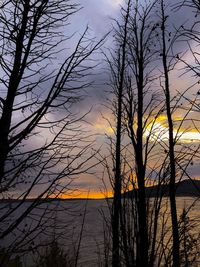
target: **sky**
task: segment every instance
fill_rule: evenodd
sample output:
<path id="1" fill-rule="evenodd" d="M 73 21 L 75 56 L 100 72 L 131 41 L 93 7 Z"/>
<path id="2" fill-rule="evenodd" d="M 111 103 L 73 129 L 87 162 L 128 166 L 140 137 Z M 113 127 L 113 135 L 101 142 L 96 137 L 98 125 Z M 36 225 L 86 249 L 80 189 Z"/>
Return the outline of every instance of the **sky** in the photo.
<path id="1" fill-rule="evenodd" d="M 91 30 L 91 35 L 98 39 L 100 39 L 112 29 L 113 25 L 113 20 L 119 16 L 120 10 L 120 6 L 123 2 L 123 0 L 79 0 L 78 2 L 83 7 L 73 18 L 71 24 L 74 31 L 76 27 L 78 32 L 84 31 L 87 24 Z M 105 63 L 102 54 L 100 54 L 100 66 L 94 69 L 95 77 L 94 87 L 88 89 L 88 95 L 85 100 L 79 104 L 79 112 L 83 113 L 88 111 L 88 108 L 92 107 L 92 111 L 88 114 L 87 119 L 92 125 L 85 124 L 86 129 L 98 135 L 96 138 L 97 147 L 104 146 L 106 141 L 105 134 L 113 134 L 112 130 L 102 116 L 108 117 L 103 106 L 105 102 L 105 93 L 106 89 L 105 82 L 108 78 L 108 74 L 104 71 Z M 89 191 L 89 197 L 94 198 L 101 198 L 105 196 L 112 196 L 110 185 L 108 178 L 105 178 L 105 186 L 102 180 L 102 166 L 95 167 L 95 174 L 83 174 L 71 185 L 79 189 L 75 197 L 87 197 Z M 108 37 L 103 48 L 112 46 L 112 38 Z M 108 191 L 106 191 L 104 186 L 108 187 Z"/>
<path id="2" fill-rule="evenodd" d="M 108 145 L 109 141 L 108 136 L 114 136 L 113 130 L 106 119 L 111 121 L 114 125 L 109 109 L 105 108 L 106 99 L 108 96 L 107 91 L 111 88 L 107 85 L 109 78 L 109 73 L 101 50 L 94 56 L 99 65 L 92 70 L 92 77 L 88 79 L 94 80 L 94 85 L 88 88 L 85 99 L 79 103 L 73 109 L 81 115 L 86 113 L 91 109 L 90 113 L 86 116 L 86 121 L 83 125 L 84 129 L 90 133 L 95 135 L 93 138 L 95 142 L 95 149 L 101 148 L 101 155 L 107 155 L 109 147 Z M 120 14 L 120 5 L 123 5 L 124 0 L 75 0 L 83 8 L 70 18 L 70 24 L 65 34 L 68 36 L 75 33 L 74 37 L 69 39 L 69 52 L 73 51 L 74 46 L 81 35 L 89 25 L 89 37 L 99 40 L 112 29 L 114 23 L 113 19 L 119 20 Z M 71 185 L 72 189 L 80 189 L 75 196 L 73 192 L 73 197 L 87 197 L 89 191 L 89 197 L 93 198 L 97 198 L 105 196 L 111 196 L 111 188 L 109 180 L 106 174 L 102 172 L 103 168 L 100 164 L 91 170 L 91 174 L 86 173 L 78 176 Z M 200 133 L 185 122 L 180 131 L 177 126 L 180 125 L 184 117 L 185 110 L 179 109 L 177 113 L 172 117 L 176 123 L 173 135 L 177 135 L 178 142 L 188 145 L 199 145 Z M 161 143 L 168 140 L 167 127 L 167 122 L 166 114 L 162 114 L 156 118 L 152 117 L 146 130 L 143 137 L 148 138 L 149 132 L 153 130 L 152 143 L 155 139 Z M 181 76 L 183 66 L 180 63 L 174 70 L 170 78 L 170 86 L 172 89 L 172 94 L 185 90 L 191 83 L 192 75 Z M 176 16 L 172 16 L 171 23 L 181 23 L 188 20 L 195 14 L 188 12 L 183 17 L 183 12 L 177 12 Z M 108 48 L 114 48 L 113 43 L 113 34 L 111 32 L 106 39 L 102 49 L 106 53 Z M 186 51 L 182 43 L 178 43 L 176 50 L 179 51 L 185 50 L 184 58 L 189 62 L 194 61 L 189 50 Z M 189 97 L 195 97 L 198 88 L 194 87 L 185 94 Z M 197 164 L 189 169 L 193 175 L 198 179 L 198 166 Z M 198 116 L 198 112 L 191 111 L 187 118 L 193 118 Z M 101 156 L 97 155 L 90 163 L 94 165 Z M 57 61 L 62 62 L 63 53 L 57 55 Z M 34 142 L 28 146 L 35 145 Z M 150 163 L 153 167 L 154 162 Z M 16 121 L 18 118 L 14 118 Z"/>
<path id="3" fill-rule="evenodd" d="M 95 41 L 102 39 L 104 35 L 108 33 L 111 30 L 113 22 L 111 18 L 117 18 L 120 8 L 121 1 L 105 0 L 73 0 L 69 3 L 79 3 L 82 8 L 76 13 L 70 17 L 69 24 L 62 28 L 64 36 L 69 38 L 63 47 L 58 47 L 58 52 L 54 58 L 54 60 L 49 59 L 50 63 L 44 71 L 47 76 L 52 70 L 56 69 L 63 60 L 73 52 L 78 40 L 88 25 L 89 29 L 88 33 L 89 38 L 95 38 Z M 102 103 L 105 99 L 104 83 L 107 78 L 107 76 L 102 68 L 103 61 L 101 51 L 99 50 L 98 54 L 95 55 L 95 59 L 102 65 L 92 70 L 92 77 L 88 79 L 95 80 L 94 86 L 88 87 L 87 97 L 75 107 L 73 111 L 78 112 L 81 116 L 86 113 L 92 108 L 92 112 L 87 117 L 87 122 L 83 126 L 86 130 L 96 134 L 104 134 L 107 129 L 106 127 L 102 128 L 105 123 L 100 115 L 102 108 Z M 103 184 L 93 175 L 83 174 L 74 181 L 74 187 L 87 192 L 90 188 L 92 192 L 99 191 L 99 186 Z M 24 150 L 34 149 L 44 144 L 48 140 L 52 138 L 51 133 L 51 129 L 41 131 L 40 136 L 36 135 L 27 140 L 24 141 L 25 146 Z M 12 117 L 12 121 L 13 125 L 17 124 L 23 120 L 25 115 L 23 110 L 15 111 Z M 51 84 L 52 80 L 50 79 L 41 85 L 45 88 L 36 88 L 37 92 L 40 97 L 46 97 L 46 92 Z M 27 101 L 27 96 L 18 95 L 15 104 L 23 105 L 24 101 Z M 13 195 L 17 190 L 16 194 L 23 193 L 27 185 L 20 185 L 18 190 L 13 189 Z M 99 136 L 97 137 L 98 147 L 104 142 L 104 137 Z M 54 114 L 48 114 L 43 120 L 54 120 Z M 40 186 L 37 186 L 33 192 L 33 197 L 39 193 Z M 109 46 L 112 42 L 111 38 L 107 38 L 105 45 Z M 5 98 L 3 90 L 1 88 L 1 97 Z M 45 59 L 39 63 L 46 65 Z M 37 77 L 31 78 L 34 82 Z M 29 111 L 26 110 L 26 116 Z M 59 48 L 63 50 L 59 52 Z M 57 166 L 58 170 L 61 166 Z M 8 59 L 12 61 L 11 58 Z"/>
<path id="4" fill-rule="evenodd" d="M 79 30 L 84 29 L 84 25 L 89 25 L 92 31 L 97 38 L 100 38 L 112 28 L 113 21 L 112 18 L 119 18 L 120 8 L 124 1 L 106 0 L 83 0 L 79 2 L 82 4 L 83 8 L 75 17 L 75 23 Z M 88 116 L 89 120 L 92 124 L 91 131 L 100 135 L 96 139 L 98 145 L 107 143 L 106 135 L 113 135 L 113 131 L 106 121 L 103 117 L 110 119 L 110 116 L 104 108 L 102 104 L 105 100 L 105 86 L 103 82 L 108 78 L 103 70 L 103 73 L 101 68 L 97 70 L 96 79 L 96 84 L 94 89 L 90 91 L 89 96 L 86 101 L 82 103 L 81 108 L 84 110 L 88 108 L 88 103 L 93 106 L 92 112 Z M 77 196 L 86 197 L 89 189 L 90 193 L 90 197 L 96 197 L 94 198 L 102 197 L 104 193 L 110 196 L 111 194 L 111 188 L 107 177 L 103 183 L 102 178 L 101 167 L 96 167 L 96 175 L 83 175 L 75 181 L 74 185 L 80 188 L 83 193 Z M 181 130 L 179 130 L 177 125 L 174 130 L 174 135 L 176 135 L 179 143 L 198 145 L 200 138 L 200 133 L 184 124 Z M 147 137 L 152 126 L 153 125 L 154 134 L 152 138 L 152 142 L 154 137 L 159 141 L 159 136 L 162 136 L 160 141 L 168 141 L 168 136 L 166 123 L 167 119 L 165 115 L 159 116 L 155 122 L 153 117 L 152 121 L 144 134 Z M 186 89 L 189 84 L 191 83 L 190 76 L 183 78 L 179 76 L 180 74 L 181 65 L 174 71 L 171 78 L 173 82 L 171 87 L 174 91 Z M 187 21 L 193 13 L 188 12 L 187 15 L 180 12 L 175 15 L 177 16 L 170 19 L 173 24 Z M 181 123 L 184 116 L 184 112 L 180 110 L 178 111 L 181 112 L 173 117 L 174 121 Z M 189 167 L 189 171 L 193 174 L 195 178 L 198 178 L 198 166 Z M 112 37 L 107 38 L 106 46 L 108 47 L 112 46 Z M 197 89 L 195 88 L 189 91 L 189 96 L 195 95 Z M 190 61 L 190 53 L 187 51 L 184 58 Z M 198 113 L 192 113 L 191 111 L 190 118 L 196 117 Z M 180 50 L 182 45 L 178 44 L 177 51 Z M 108 191 L 104 191 L 104 185 L 107 187 Z"/>

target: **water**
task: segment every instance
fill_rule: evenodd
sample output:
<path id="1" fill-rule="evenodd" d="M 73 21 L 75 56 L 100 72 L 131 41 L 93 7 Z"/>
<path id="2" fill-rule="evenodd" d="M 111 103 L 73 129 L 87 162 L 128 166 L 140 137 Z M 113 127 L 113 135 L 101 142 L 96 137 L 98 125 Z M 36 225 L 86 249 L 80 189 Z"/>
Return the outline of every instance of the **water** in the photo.
<path id="1" fill-rule="evenodd" d="M 29 267 L 34 266 L 34 262 L 38 259 L 38 254 L 45 248 L 38 248 L 38 245 L 43 245 L 53 240 L 54 237 L 59 237 L 60 246 L 64 248 L 72 258 L 76 258 L 77 246 L 80 240 L 80 252 L 78 256 L 78 266 L 90 267 L 99 266 L 103 266 L 102 262 L 103 262 L 105 250 L 105 241 L 109 242 L 110 236 L 110 231 L 105 232 L 105 222 L 104 217 L 109 221 L 109 211 L 106 200 L 66 200 L 64 201 L 57 201 L 47 204 L 43 204 L 31 212 L 31 214 L 21 223 L 19 227 L 5 238 L 1 244 L 1 246 L 7 246 L 17 253 L 23 256 L 23 267 Z M 182 213 L 183 208 L 187 208 L 192 205 L 194 199 L 189 197 L 185 198 L 178 196 L 177 201 L 178 215 Z M 200 222 L 200 201 L 198 200 L 190 210 L 189 215 L 190 219 L 193 219 L 197 226 Z M 19 211 L 15 212 L 8 220 L 8 225 L 14 221 L 22 211 L 26 209 L 31 204 L 27 202 L 23 204 Z M 168 223 L 170 226 L 170 216 L 166 215 L 168 218 Z M 199 232 L 200 229 L 195 228 L 194 231 Z M 40 218 L 43 214 L 43 220 L 41 223 Z M 12 202 L 12 206 L 13 208 L 16 204 Z M 23 238 L 24 234 L 27 236 L 25 240 Z M 80 235 L 82 232 L 81 241 L 80 239 Z M 16 251 L 16 246 L 19 249 Z M 29 252 L 27 253 L 26 248 Z M 84 212 L 86 208 L 86 213 Z"/>

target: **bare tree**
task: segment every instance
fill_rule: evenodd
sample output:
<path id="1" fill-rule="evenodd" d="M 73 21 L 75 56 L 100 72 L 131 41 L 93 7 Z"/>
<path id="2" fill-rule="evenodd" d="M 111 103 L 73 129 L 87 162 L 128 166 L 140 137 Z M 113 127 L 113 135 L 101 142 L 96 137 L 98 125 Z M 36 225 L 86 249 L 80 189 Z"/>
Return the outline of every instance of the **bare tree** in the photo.
<path id="1" fill-rule="evenodd" d="M 68 40 L 73 43 L 70 34 L 66 36 L 67 29 L 71 16 L 80 9 L 79 5 L 73 3 L 69 0 L 63 1 L 49 0 L 45 1 L 39 0 L 20 0 L 18 1 L 2 1 L 0 15 L 0 47 L 1 51 L 0 68 L 1 81 L 0 112 L 0 185 L 1 199 L 12 199 L 19 200 L 13 205 L 7 202 L 2 202 L 0 220 L 1 230 L 0 239 L 5 238 L 17 228 L 36 206 L 46 199 L 72 194 L 74 190 L 70 191 L 69 186 L 73 179 L 83 172 L 87 172 L 90 167 L 87 161 L 93 156 L 89 149 L 91 145 L 90 137 L 80 126 L 85 114 L 80 115 L 75 104 L 83 98 L 86 89 L 90 84 L 87 78 L 95 64 L 90 56 L 99 48 L 102 42 L 95 43 L 89 36 L 88 29 L 84 32 L 73 46 L 68 49 Z M 33 198 L 26 209 L 21 208 L 23 204 L 28 198 Z M 31 231 L 38 228 L 41 223 L 43 214 Z M 15 215 L 15 221 L 9 219 Z"/>
<path id="2" fill-rule="evenodd" d="M 131 1 L 129 0 L 127 4 L 127 9 L 122 11 L 123 25 L 118 24 L 118 28 L 115 31 L 115 37 L 117 42 L 117 51 L 118 49 L 117 58 L 113 55 L 112 62 L 108 60 L 109 65 L 111 69 L 112 75 L 112 80 L 115 96 L 116 94 L 116 140 L 116 144 L 114 162 L 114 184 L 113 188 L 114 194 L 113 204 L 112 225 L 112 234 L 113 232 L 112 241 L 112 266 L 115 267 L 120 266 L 120 231 L 119 227 L 120 223 L 121 201 L 122 180 L 121 163 L 121 146 L 122 124 L 122 108 L 124 85 L 125 72 L 126 64 L 127 42 L 127 26 L 128 24 Z"/>
<path id="3" fill-rule="evenodd" d="M 119 112 L 119 98 L 122 103 L 120 123 L 122 123 L 121 128 L 121 146 L 119 150 L 121 162 L 121 191 L 127 192 L 131 183 L 134 189 L 132 204 L 130 209 L 130 204 L 124 198 L 120 205 L 120 231 L 118 230 L 118 239 L 124 259 L 120 256 L 121 261 L 125 261 L 126 266 L 132 266 L 134 263 L 137 266 L 154 266 L 158 261 L 160 251 L 158 239 L 161 234 L 158 229 L 161 219 L 162 197 L 164 193 L 164 185 L 168 185 L 169 180 L 169 192 L 171 209 L 173 236 L 174 241 L 172 250 L 174 258 L 177 247 L 179 253 L 178 222 L 175 197 L 176 180 L 184 176 L 188 165 L 183 163 L 186 156 L 183 156 L 183 150 L 180 149 L 180 154 L 174 152 L 178 137 L 180 128 L 183 122 L 178 126 L 178 130 L 175 136 L 173 136 L 174 128 L 173 130 L 172 112 L 178 108 L 180 102 L 183 98 L 183 93 L 178 94 L 174 103 L 170 97 L 168 76 L 166 76 L 170 70 L 166 62 L 168 55 L 165 48 L 163 48 L 163 35 L 160 35 L 160 28 L 162 34 L 165 29 L 166 15 L 162 13 L 161 18 L 156 15 L 157 5 L 157 1 L 148 1 L 143 4 L 136 0 L 136 3 L 128 2 L 128 9 L 123 10 L 123 18 L 128 17 L 126 30 L 123 23 L 117 23 L 117 44 L 123 49 L 124 39 L 126 43 L 125 56 L 118 48 L 113 54 L 111 62 L 109 60 L 112 77 L 112 84 L 115 97 L 113 108 Z M 156 133 L 160 126 L 156 126 L 159 116 L 163 114 L 166 110 L 170 130 L 169 144 L 167 144 L 165 138 L 161 137 L 169 131 Z M 146 189 L 147 180 L 156 181 L 157 191 L 154 190 L 154 200 L 151 204 L 148 200 L 150 191 Z M 160 87 L 160 71 L 155 65 L 160 63 L 160 56 L 166 72 L 164 74 L 165 86 Z M 123 67 L 123 86 L 122 95 L 118 94 L 117 86 L 122 74 L 122 65 Z M 129 136 L 123 137 L 126 141 L 122 143 L 122 133 L 125 128 Z M 165 251 L 166 263 L 171 255 L 171 250 Z M 176 165 L 180 167 L 179 176 L 177 176 Z M 171 62 L 170 68 L 176 64 L 176 57 L 173 56 L 174 62 L 172 66 Z M 167 153 L 167 149 L 173 152 L 171 156 Z M 187 111 L 183 120 L 187 117 L 190 107 Z M 188 153 L 187 159 L 190 163 L 191 158 Z M 162 91 L 164 87 L 165 97 L 163 98 Z M 119 115 L 117 112 L 116 121 L 118 122 Z M 159 153 L 163 154 L 163 158 L 159 157 Z M 161 261 L 165 261 L 162 253 Z M 112 148 L 115 141 L 111 140 Z M 124 38 L 124 32 L 126 32 L 126 41 Z M 116 155 L 111 153 L 115 160 Z M 163 229 L 167 231 L 164 223 Z M 176 256 L 176 261 L 179 261 L 178 256 Z M 132 235 L 132 241 L 128 238 Z M 181 168 L 182 163 L 186 166 Z M 171 44 L 172 45 L 176 37 L 176 35 Z M 123 58 L 125 63 L 121 63 Z M 129 137 L 130 145 L 127 141 Z M 132 160 L 127 159 L 130 156 Z"/>
<path id="4" fill-rule="evenodd" d="M 176 267 L 180 266 L 180 249 L 178 223 L 177 212 L 175 192 L 176 192 L 176 165 L 175 148 L 174 127 L 172 117 L 171 97 L 170 94 L 169 73 L 171 65 L 168 62 L 170 48 L 167 47 L 166 40 L 166 25 L 167 17 L 165 11 L 164 1 L 161 1 L 161 35 L 162 41 L 161 43 L 162 49 L 161 53 L 164 73 L 164 91 L 166 99 L 165 104 L 166 102 L 166 109 L 168 122 L 169 132 L 169 152 L 170 180 L 169 193 L 171 212 L 172 227 L 173 235 L 173 266 Z"/>
<path id="5" fill-rule="evenodd" d="M 154 71 L 153 62 L 155 62 L 156 49 L 154 48 L 155 28 L 155 22 L 153 16 L 153 12 L 156 1 L 150 1 L 142 4 L 137 1 L 133 4 L 131 18 L 128 27 L 129 27 L 128 50 L 129 51 L 127 59 L 128 63 L 126 85 L 126 97 L 124 102 L 125 118 L 129 139 L 130 137 L 134 158 L 134 172 L 136 183 L 137 192 L 136 195 L 136 204 L 138 220 L 137 226 L 138 228 L 137 246 L 136 253 L 137 253 L 136 262 L 136 266 L 148 266 L 149 262 L 149 254 L 148 256 L 150 238 L 148 236 L 148 206 L 146 202 L 145 181 L 147 177 L 148 166 L 153 148 L 152 143 L 150 146 L 150 141 L 152 133 L 151 128 L 147 138 L 145 138 L 145 131 L 147 130 L 149 122 L 154 115 L 155 119 L 159 114 L 160 110 L 155 108 L 161 100 L 159 97 L 159 91 L 151 92 L 151 88 L 156 77 Z"/>
<path id="6" fill-rule="evenodd" d="M 121 262 L 125 261 L 126 266 L 153 266 L 155 259 L 155 246 L 157 230 L 158 214 L 160 207 L 160 195 L 158 192 L 158 197 L 151 215 L 151 226 L 148 226 L 148 218 L 149 214 L 147 200 L 145 191 L 145 180 L 149 177 L 157 172 L 155 165 L 150 172 L 150 161 L 153 154 L 153 150 L 157 142 L 156 138 L 151 138 L 153 135 L 153 122 L 159 115 L 163 104 L 158 91 L 151 91 L 151 87 L 154 86 L 155 75 L 153 62 L 156 59 L 157 51 L 154 46 L 156 24 L 152 16 L 156 1 L 152 3 L 149 2 L 143 5 L 138 2 L 134 3 L 129 1 L 126 8 L 122 9 L 122 23 L 117 23 L 116 38 L 117 43 L 115 53 L 112 53 L 112 58 L 109 62 L 112 77 L 111 84 L 114 92 L 115 98 L 113 105 L 113 113 L 116 117 L 116 122 L 121 124 L 120 129 L 120 147 L 118 147 L 118 154 L 111 153 L 114 160 L 114 174 L 116 175 L 117 166 L 115 164 L 119 154 L 120 164 L 120 191 L 127 192 L 132 184 L 135 191 L 135 195 L 132 204 L 132 211 L 128 202 L 123 198 L 123 203 L 118 207 L 117 212 L 120 216 L 120 228 L 118 225 L 118 242 L 123 255 L 120 255 Z M 116 129 L 116 148 L 119 143 L 118 138 L 118 132 Z M 115 141 L 111 139 L 111 143 L 112 149 Z M 115 193 L 115 185 L 116 179 L 114 179 L 114 195 Z M 129 137 L 126 136 L 121 139 L 127 132 Z M 146 135 L 148 131 L 148 135 L 146 139 Z M 161 182 L 161 177 L 158 181 Z"/>

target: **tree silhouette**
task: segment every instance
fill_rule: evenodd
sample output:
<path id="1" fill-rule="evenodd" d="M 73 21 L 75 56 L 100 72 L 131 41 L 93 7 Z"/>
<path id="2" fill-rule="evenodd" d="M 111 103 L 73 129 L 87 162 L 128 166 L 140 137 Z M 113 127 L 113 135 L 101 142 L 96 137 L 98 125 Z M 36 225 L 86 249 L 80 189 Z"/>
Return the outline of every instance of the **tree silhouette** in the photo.
<path id="1" fill-rule="evenodd" d="M 5 238 L 22 224 L 25 218 L 30 215 L 32 210 L 49 198 L 57 198 L 74 192 L 69 190 L 69 186 L 73 179 L 83 172 L 87 172 L 90 167 L 88 161 L 94 156 L 89 150 L 91 146 L 91 140 L 87 133 L 82 130 L 81 123 L 86 114 L 80 114 L 75 106 L 84 96 L 85 90 L 90 84 L 88 76 L 96 63 L 90 57 L 101 45 L 103 41 L 97 42 L 89 37 L 88 28 L 84 31 L 76 42 L 72 45 L 72 34 L 66 35 L 71 16 L 81 8 L 71 1 L 51 0 L 19 0 L 17 1 L 2 1 L 0 13 L 0 47 L 1 51 L 0 68 L 1 77 L 0 114 L 0 187 L 1 199 L 14 199 L 19 201 L 14 203 L 5 201 L 1 203 L 0 225 L 1 229 L 0 238 Z M 42 218 L 48 213 L 46 207 L 30 233 L 44 222 Z M 26 209 L 21 208 L 28 198 L 33 198 Z M 22 242 L 24 242 L 29 233 L 20 236 Z M 12 242 L 12 247 L 16 250 L 16 244 Z M 9 219 L 15 215 L 15 221 Z M 71 43 L 70 49 L 68 43 L 69 39 Z"/>

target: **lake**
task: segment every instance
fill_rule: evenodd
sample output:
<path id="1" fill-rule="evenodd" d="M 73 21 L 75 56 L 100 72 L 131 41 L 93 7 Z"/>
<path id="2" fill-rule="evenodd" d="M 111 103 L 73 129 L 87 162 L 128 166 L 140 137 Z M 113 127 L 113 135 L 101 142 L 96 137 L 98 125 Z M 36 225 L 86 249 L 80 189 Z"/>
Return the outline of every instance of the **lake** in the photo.
<path id="1" fill-rule="evenodd" d="M 106 223 L 104 218 L 109 221 L 109 210 L 106 200 L 70 200 L 54 201 L 48 204 L 43 204 L 33 210 L 29 216 L 21 223 L 19 227 L 5 238 L 1 244 L 3 247 L 9 246 L 12 250 L 21 255 L 23 255 L 23 267 L 29 267 L 34 266 L 38 256 L 44 248 L 43 246 L 55 238 L 58 238 L 60 246 L 63 247 L 70 257 L 74 258 L 77 254 L 77 245 L 80 241 L 80 251 L 78 257 L 78 266 L 90 267 L 99 266 L 103 266 L 103 262 L 104 256 L 107 251 L 107 246 L 104 246 L 105 242 L 109 243 L 111 230 L 104 231 Z M 188 197 L 177 197 L 177 204 L 178 214 L 180 215 L 184 207 L 187 208 L 193 203 L 194 198 Z M 195 204 L 191 209 L 188 216 L 196 221 L 197 225 L 200 221 L 200 202 L 198 199 Z M 19 213 L 23 212 L 30 204 L 30 202 L 25 202 L 18 212 L 18 211 L 12 214 L 8 220 L 7 226 L 17 219 Z M 18 203 L 9 203 L 13 208 Z M 38 245 L 43 247 L 36 249 Z M 40 219 L 41 215 L 43 218 L 42 222 Z M 193 230 L 200 232 L 197 228 Z M 81 240 L 80 237 L 81 232 L 82 233 Z M 26 235 L 26 239 L 22 238 Z M 29 249 L 29 253 L 25 251 Z M 16 247 L 18 248 L 16 252 Z"/>

